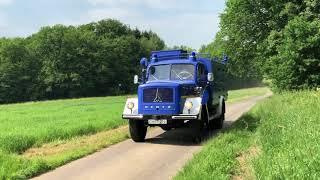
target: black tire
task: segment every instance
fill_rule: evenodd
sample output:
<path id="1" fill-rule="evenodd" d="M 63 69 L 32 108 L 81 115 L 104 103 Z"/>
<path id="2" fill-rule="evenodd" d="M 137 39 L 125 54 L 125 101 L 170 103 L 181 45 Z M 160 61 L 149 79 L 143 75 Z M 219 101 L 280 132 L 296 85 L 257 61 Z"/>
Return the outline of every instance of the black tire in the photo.
<path id="1" fill-rule="evenodd" d="M 197 143 L 201 143 L 201 142 L 203 138 L 204 125 L 203 121 L 199 120 L 194 120 L 191 125 L 193 130 L 193 137 L 192 137 L 194 142 Z"/>
<path id="2" fill-rule="evenodd" d="M 161 129 L 165 131 L 169 131 L 173 128 L 166 126 L 161 126 Z"/>
<path id="3" fill-rule="evenodd" d="M 147 126 L 145 126 L 144 121 L 136 120 L 129 120 L 129 128 L 131 139 L 136 142 L 144 142 L 145 140 L 145 138 L 147 130 Z"/>
<path id="4" fill-rule="evenodd" d="M 191 126 L 192 126 L 194 135 L 193 136 L 193 141 L 196 143 L 201 143 L 201 142 L 206 135 L 207 131 L 207 113 L 205 108 L 204 107 L 202 108 L 201 119 L 192 121 Z"/>
<path id="5" fill-rule="evenodd" d="M 210 121 L 209 124 L 209 130 L 211 131 L 216 129 L 215 126 L 216 126 L 215 123 L 216 119 L 214 119 Z"/>
<path id="6" fill-rule="evenodd" d="M 217 118 L 213 120 L 212 119 L 212 123 L 211 128 L 216 129 L 222 129 L 223 127 L 223 126 L 225 119 L 225 103 L 223 100 L 222 109 L 222 114 Z"/>
<path id="7" fill-rule="evenodd" d="M 224 122 L 225 118 L 225 113 L 223 113 L 220 117 L 215 120 L 216 121 L 215 128 L 216 129 L 222 129 L 223 127 Z"/>

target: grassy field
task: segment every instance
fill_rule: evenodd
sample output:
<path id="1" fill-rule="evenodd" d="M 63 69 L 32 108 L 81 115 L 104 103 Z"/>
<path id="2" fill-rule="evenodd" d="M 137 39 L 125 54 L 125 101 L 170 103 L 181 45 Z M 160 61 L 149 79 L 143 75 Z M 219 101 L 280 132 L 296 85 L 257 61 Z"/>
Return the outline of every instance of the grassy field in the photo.
<path id="1" fill-rule="evenodd" d="M 38 145 L 58 139 L 68 139 L 71 137 L 95 133 L 104 130 L 113 129 L 125 123 L 121 119 L 120 113 L 121 114 L 126 97 L 107 97 L 105 98 L 90 98 L 86 99 L 64 100 L 43 102 L 8 105 L 0 106 L 0 125 L 1 129 L 0 134 L 0 149 L 13 153 L 20 153 L 33 146 Z"/>
<path id="2" fill-rule="evenodd" d="M 254 95 L 256 96 L 260 96 L 265 94 L 267 92 L 268 88 L 264 87 L 260 87 L 256 88 L 251 88 L 238 90 L 234 91 L 230 91 L 229 93 L 228 100 L 229 104 L 231 102 L 239 101 L 247 98 Z"/>
<path id="3" fill-rule="evenodd" d="M 103 148 L 128 138 L 128 132 L 126 127 L 122 128 L 127 123 L 121 119 L 121 115 L 126 98 L 125 96 L 118 97 L 90 98 L 81 99 L 52 101 L 29 103 L 6 105 L 0 105 L 0 179 L 25 179 L 34 175 L 54 168 L 72 160 L 79 158 Z M 268 88 L 253 88 L 246 90 L 238 90 L 229 92 L 229 101 L 235 101 L 251 96 L 261 95 L 267 92 Z"/>
<path id="4" fill-rule="evenodd" d="M 305 91 L 305 92 L 286 93 L 275 95 L 257 106 L 245 115 L 230 128 L 218 134 L 218 136 L 207 142 L 203 150 L 194 157 L 175 178 L 176 180 L 185 179 L 214 179 L 318 179 L 320 176 L 320 106 L 320 92 Z"/>
<path id="5" fill-rule="evenodd" d="M 50 142 L 63 142 L 72 138 L 86 135 L 94 134 L 98 132 L 114 129 L 127 123 L 121 119 L 121 115 L 126 98 L 122 96 L 120 97 L 90 98 L 83 99 L 65 100 L 5 105 L 0 106 L 0 179 L 12 178 L 16 179 L 21 178 L 23 179 L 38 172 L 45 171 L 65 162 L 82 156 L 91 152 L 91 149 L 79 149 L 71 153 L 67 152 L 48 163 L 47 159 L 36 157 L 31 159 L 22 157 L 22 153 L 33 147 L 37 147 Z M 123 140 L 124 135 L 120 135 L 118 141 Z"/>

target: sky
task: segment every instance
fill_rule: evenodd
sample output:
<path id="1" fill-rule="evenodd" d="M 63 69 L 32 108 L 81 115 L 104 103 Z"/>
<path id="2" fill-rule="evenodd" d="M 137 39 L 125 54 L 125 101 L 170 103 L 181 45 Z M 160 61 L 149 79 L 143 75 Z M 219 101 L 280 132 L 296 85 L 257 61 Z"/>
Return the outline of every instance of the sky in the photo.
<path id="1" fill-rule="evenodd" d="M 51 26 L 55 24 L 74 25 L 78 25 L 92 22 L 107 18 L 117 19 L 133 28 L 137 27 L 142 30 L 151 30 L 157 33 L 165 41 L 168 46 L 181 45 L 185 45 L 197 49 L 201 48 L 201 45 L 210 43 L 219 29 L 219 15 L 223 12 L 225 5 L 225 0 L 0 0 L 0 37 L 25 37 L 37 32 L 44 26 Z"/>

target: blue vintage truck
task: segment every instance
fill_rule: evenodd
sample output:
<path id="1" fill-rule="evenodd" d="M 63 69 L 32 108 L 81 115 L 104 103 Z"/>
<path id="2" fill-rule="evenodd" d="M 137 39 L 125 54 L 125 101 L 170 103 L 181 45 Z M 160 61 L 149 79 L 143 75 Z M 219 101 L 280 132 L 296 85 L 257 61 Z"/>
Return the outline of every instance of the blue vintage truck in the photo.
<path id="1" fill-rule="evenodd" d="M 226 56 L 220 61 L 216 58 L 211 58 L 206 55 L 191 53 L 181 50 L 172 50 L 168 51 L 153 51 L 150 60 L 143 58 L 140 62 L 142 68 L 142 72 L 140 77 L 136 75 L 134 78 L 134 83 L 139 84 L 138 91 L 138 98 L 128 98 L 121 118 L 129 120 L 129 129 L 132 140 L 136 142 L 144 142 L 148 126 L 158 126 L 167 131 L 173 128 L 179 128 L 187 125 L 191 127 L 193 131 L 194 138 L 200 138 L 205 131 L 209 129 L 218 129 L 222 128 L 225 117 L 225 102 L 227 99 L 227 91 L 225 85 L 226 64 L 227 60 Z"/>

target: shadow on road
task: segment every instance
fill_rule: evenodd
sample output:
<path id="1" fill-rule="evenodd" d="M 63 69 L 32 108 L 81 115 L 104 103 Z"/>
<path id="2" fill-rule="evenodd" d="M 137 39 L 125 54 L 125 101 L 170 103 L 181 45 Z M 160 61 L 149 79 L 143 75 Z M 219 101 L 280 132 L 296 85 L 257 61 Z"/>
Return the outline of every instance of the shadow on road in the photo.
<path id="1" fill-rule="evenodd" d="M 158 136 L 146 139 L 145 143 L 158 144 L 174 145 L 187 146 L 195 146 L 200 144 L 196 144 L 193 140 L 192 133 L 192 129 L 187 127 L 183 127 L 185 128 L 174 129 L 163 133 Z"/>
<path id="2" fill-rule="evenodd" d="M 144 143 L 157 144 L 173 145 L 184 146 L 201 146 L 201 144 L 213 138 L 217 133 L 221 131 L 222 130 L 216 130 L 207 132 L 202 138 L 202 140 L 199 144 L 194 141 L 193 134 L 193 129 L 189 127 L 183 127 L 185 128 L 174 129 L 163 133 L 155 137 L 147 138 Z M 234 121 L 225 121 L 223 130 L 224 129 L 229 129 L 234 122 Z"/>
<path id="3" fill-rule="evenodd" d="M 241 122 L 237 123 L 236 127 L 232 126 L 236 121 L 229 120 L 225 120 L 223 129 L 221 130 L 208 131 L 202 138 L 202 140 L 199 144 L 194 141 L 193 134 L 193 129 L 189 127 L 187 127 L 176 129 L 171 130 L 163 133 L 155 137 L 149 138 L 146 139 L 145 143 L 156 144 L 174 145 L 183 146 L 200 146 L 208 140 L 212 139 L 213 138 L 220 132 L 224 132 L 232 127 L 243 130 L 247 130 L 254 131 L 257 127 L 256 119 L 247 114 L 244 114 L 240 119 Z"/>

